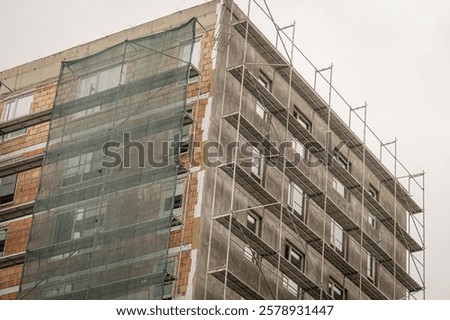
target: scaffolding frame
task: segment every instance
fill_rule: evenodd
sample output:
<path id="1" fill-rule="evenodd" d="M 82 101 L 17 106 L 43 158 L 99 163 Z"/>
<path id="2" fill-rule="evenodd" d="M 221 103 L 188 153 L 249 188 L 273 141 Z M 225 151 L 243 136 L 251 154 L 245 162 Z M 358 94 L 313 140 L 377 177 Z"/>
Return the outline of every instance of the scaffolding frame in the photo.
<path id="1" fill-rule="evenodd" d="M 387 296 L 363 274 L 363 251 L 376 258 L 378 269 L 382 267 L 392 275 L 393 296 L 395 300 L 398 285 L 406 294 L 403 299 L 425 299 L 425 173 L 413 174 L 397 159 L 397 139 L 394 151 L 388 149 L 389 144 L 383 143 L 367 124 L 367 102 L 361 107 L 352 107 L 332 84 L 333 66 L 319 69 L 313 64 L 294 42 L 295 34 L 295 24 L 280 28 L 275 21 L 265 0 L 265 8 L 255 0 L 247 0 L 247 14 L 240 18 L 233 0 L 226 2 L 225 8 L 230 17 L 228 22 L 221 21 L 219 35 L 222 31 L 229 37 L 226 46 L 224 85 L 222 92 L 218 142 L 222 142 L 223 122 L 227 122 L 236 129 L 235 142 L 243 138 L 248 141 L 260 141 L 262 146 L 261 158 L 267 161 L 282 158 L 277 163 L 282 175 L 281 201 L 277 199 L 238 165 L 238 153 L 234 153 L 232 162 L 215 168 L 211 220 L 209 234 L 204 294 L 204 298 L 208 298 L 208 284 L 211 276 L 223 283 L 223 299 L 228 298 L 227 290 L 231 289 L 246 299 L 263 299 L 262 295 L 230 270 L 230 248 L 235 236 L 253 249 L 276 268 L 276 288 L 272 300 L 279 297 L 280 275 L 286 274 L 287 265 L 303 273 L 282 256 L 282 233 L 285 227 L 296 233 L 306 244 L 304 250 L 305 260 L 313 252 L 318 253 L 321 258 L 319 282 L 303 277 L 303 282 L 296 279 L 298 285 L 314 299 L 330 299 L 324 281 L 324 269 L 326 263 L 340 271 L 345 286 L 347 278 L 358 288 L 359 298 L 385 299 L 392 298 Z M 310 169 L 292 167 L 287 155 L 279 151 L 242 113 L 244 90 L 248 90 L 254 97 L 262 101 L 267 111 L 284 125 L 285 142 L 291 133 L 302 142 L 314 142 L 314 147 L 308 151 L 316 158 L 326 161 L 324 191 L 315 181 Z M 346 140 L 350 151 L 362 161 L 361 183 L 348 171 L 342 168 L 334 159 L 328 145 L 323 146 L 315 137 L 314 131 L 308 132 L 290 117 L 292 91 L 296 91 L 314 111 L 313 115 L 322 118 L 327 123 L 327 132 L 332 132 L 341 140 Z M 286 177 L 293 178 L 305 193 L 308 204 L 321 209 L 323 216 L 322 235 L 318 235 L 290 211 L 284 200 Z M 248 46 L 252 46 L 262 57 L 288 84 L 287 106 L 283 105 L 271 92 L 264 88 L 246 67 L 254 63 L 246 61 Z M 240 213 L 266 207 L 271 215 L 278 219 L 278 248 L 272 248 L 261 238 L 253 233 L 236 218 Z M 359 244 L 359 270 L 353 268 L 347 260 L 339 256 L 325 240 L 326 223 L 330 218 L 339 221 L 347 237 Z M 352 221 L 345 208 L 340 208 L 329 193 L 329 175 L 336 177 L 352 195 L 361 202 L 360 221 Z M 365 212 L 373 214 L 393 235 L 394 248 L 393 255 L 383 249 L 378 241 L 370 236 L 365 229 Z M 214 222 L 219 222 L 226 230 L 226 257 L 224 267 L 211 268 L 211 256 Z M 393 194 L 394 210 L 386 209 L 370 195 L 365 179 L 368 168 L 380 179 L 382 185 Z M 214 213 L 217 191 L 217 179 L 219 170 L 224 171 L 232 180 L 229 212 Z M 256 5 L 275 27 L 276 35 L 275 48 L 253 24 L 250 16 L 252 4 Z M 224 114 L 227 79 L 229 74 L 239 81 L 239 106 L 237 111 L 231 114 Z M 236 66 L 229 66 L 232 29 L 243 37 L 244 43 L 242 64 Z M 313 88 L 294 68 L 294 53 L 299 53 L 314 70 Z M 246 190 L 255 206 L 244 209 L 234 209 L 234 199 L 237 187 Z M 348 125 L 343 121 L 332 107 L 332 97 L 337 97 L 348 109 Z M 380 158 L 376 157 L 368 147 L 367 134 L 371 134 L 380 144 Z M 317 75 L 328 87 L 328 103 L 316 90 Z M 397 256 L 397 241 L 406 248 L 406 270 L 401 266 Z M 383 150 L 394 159 L 394 173 L 386 168 L 382 161 Z M 420 207 L 412 198 L 411 191 L 412 182 L 421 190 L 422 202 Z M 352 130 L 352 115 L 364 126 L 362 139 Z M 397 217 L 398 203 L 406 210 L 406 229 Z M 280 41 L 287 57 L 277 51 Z M 330 71 L 329 80 L 323 75 L 323 71 Z M 292 35 L 288 35 L 285 30 L 292 27 Z M 401 183 L 400 179 L 407 179 L 406 187 Z M 399 167 L 406 175 L 398 176 Z M 283 39 L 287 39 L 290 46 L 289 51 Z M 415 238 L 409 234 L 415 230 Z"/>

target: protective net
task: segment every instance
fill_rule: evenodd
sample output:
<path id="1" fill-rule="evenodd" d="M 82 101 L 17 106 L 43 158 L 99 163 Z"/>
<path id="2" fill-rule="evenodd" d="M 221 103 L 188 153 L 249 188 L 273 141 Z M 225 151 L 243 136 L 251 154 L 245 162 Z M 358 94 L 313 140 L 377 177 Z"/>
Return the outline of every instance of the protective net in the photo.
<path id="1" fill-rule="evenodd" d="M 31 234 L 27 251 L 19 298 L 24 299 L 160 299 L 170 297 L 174 262 L 168 258 L 169 236 L 178 174 L 180 170 L 177 160 L 182 139 L 184 118 L 186 113 L 186 95 L 192 49 L 195 37 L 195 18 L 179 28 L 124 43 L 83 59 L 63 63 L 52 117 L 37 201 L 35 205 Z"/>

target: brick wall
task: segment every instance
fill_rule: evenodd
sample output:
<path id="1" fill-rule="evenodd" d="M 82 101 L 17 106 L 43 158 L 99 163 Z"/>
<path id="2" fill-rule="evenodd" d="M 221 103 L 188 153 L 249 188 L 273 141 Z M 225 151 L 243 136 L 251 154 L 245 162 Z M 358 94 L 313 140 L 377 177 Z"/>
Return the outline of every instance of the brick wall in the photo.
<path id="1" fill-rule="evenodd" d="M 181 159 L 185 167 L 199 167 L 203 170 L 202 159 L 202 139 L 203 133 L 202 122 L 205 116 L 208 99 L 201 95 L 207 95 L 212 93 L 212 73 L 211 69 L 212 63 L 211 54 L 213 45 L 214 33 L 212 29 L 204 34 L 201 41 L 201 60 L 200 64 L 201 72 L 196 82 L 193 82 L 188 85 L 187 97 L 193 99 L 198 96 L 202 96 L 199 100 L 194 102 L 188 107 L 192 107 L 192 115 L 195 121 L 191 128 L 191 146 L 192 150 L 189 159 L 186 155 Z M 198 198 L 198 172 L 189 173 L 185 186 L 183 209 L 183 224 L 181 230 L 177 230 L 172 232 L 170 240 L 170 247 L 173 248 L 180 246 L 180 244 L 191 245 L 191 249 L 197 249 L 193 239 L 194 235 L 193 230 L 195 222 L 194 213 Z M 191 250 L 181 252 L 178 256 L 178 261 L 177 280 L 175 286 L 175 296 L 182 296 L 186 294 L 188 286 L 194 286 L 189 281 L 189 276 L 193 269 L 191 255 Z"/>
<path id="2" fill-rule="evenodd" d="M 8 228 L 4 251 L 4 256 L 20 253 L 26 250 L 32 220 L 30 216 L 29 218 L 23 219 L 9 223 Z"/>
<path id="3" fill-rule="evenodd" d="M 16 265 L 8 268 L 0 269 L 0 291 L 9 288 L 15 287 L 20 285 L 21 278 L 23 267 L 23 265 Z M 17 298 L 17 292 L 13 292 L 11 293 L 7 293 L 0 296 L 0 300 L 8 300 Z"/>

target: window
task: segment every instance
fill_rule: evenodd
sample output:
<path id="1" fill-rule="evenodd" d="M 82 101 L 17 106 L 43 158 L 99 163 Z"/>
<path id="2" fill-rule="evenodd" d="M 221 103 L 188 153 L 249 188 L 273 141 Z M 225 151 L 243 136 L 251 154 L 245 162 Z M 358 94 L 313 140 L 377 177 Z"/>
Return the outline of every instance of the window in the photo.
<path id="1" fill-rule="evenodd" d="M 4 254 L 4 251 L 6 239 L 7 229 L 5 228 L 0 228 L 0 256 L 1 258 Z"/>
<path id="2" fill-rule="evenodd" d="M 106 207 L 100 207 L 96 204 L 94 205 L 84 206 L 74 209 L 62 212 L 57 214 L 56 217 L 53 230 L 53 243 L 58 243 L 72 240 L 82 238 L 90 237 L 94 235 L 99 226 L 103 225 L 104 210 L 105 212 Z M 52 257 L 56 259 L 64 257 L 60 255 Z"/>
<path id="3" fill-rule="evenodd" d="M 78 94 L 78 98 L 84 97 L 113 88 L 119 85 L 124 83 L 125 78 L 123 75 L 126 70 L 126 65 L 119 65 L 102 70 L 98 71 L 85 77 L 81 79 Z"/>
<path id="4" fill-rule="evenodd" d="M 253 212 L 248 212 L 246 218 L 246 227 L 252 231 L 255 235 L 260 236 L 261 234 L 261 218 Z M 244 249 L 244 257 L 249 260 L 253 262 L 257 262 L 259 259 L 255 250 L 250 247 L 249 245 L 245 244 Z"/>
<path id="5" fill-rule="evenodd" d="M 293 116 L 306 130 L 311 131 L 312 125 L 311 121 L 308 120 L 303 114 L 298 107 L 294 105 L 293 110 Z"/>
<path id="6" fill-rule="evenodd" d="M 246 227 L 252 231 L 252 232 L 258 236 L 260 236 L 260 225 L 261 219 L 259 216 L 252 212 L 248 212 L 250 213 L 247 213 L 246 223 Z"/>
<path id="7" fill-rule="evenodd" d="M 294 138 L 292 138 L 292 146 L 293 150 L 297 153 L 304 159 L 308 158 L 307 157 L 307 151 L 303 144 L 301 142 Z"/>
<path id="8" fill-rule="evenodd" d="M 269 120 L 268 119 L 268 113 L 267 113 L 265 108 L 258 99 L 256 102 L 256 114 L 265 121 Z"/>
<path id="9" fill-rule="evenodd" d="M 290 278 L 287 276 L 283 274 L 282 282 L 282 286 L 289 291 L 289 292 L 297 297 L 299 296 L 299 285 Z"/>
<path id="10" fill-rule="evenodd" d="M 349 172 L 351 171 L 351 163 L 341 154 L 337 151 L 335 151 L 334 156 L 334 158 L 339 165 Z"/>
<path id="11" fill-rule="evenodd" d="M 179 174 L 177 178 L 177 182 L 175 191 L 175 195 L 173 203 L 173 215 L 176 217 L 181 217 L 182 213 L 182 209 L 184 190 L 185 188 L 186 174 Z M 170 205 L 172 205 L 172 200 L 170 196 L 167 200 L 169 202 L 167 206 L 166 205 L 167 209 L 170 209 Z"/>
<path id="12" fill-rule="evenodd" d="M 269 91 L 271 91 L 272 83 L 272 82 L 269 78 L 264 72 L 260 70 L 260 74 L 258 80 L 258 82 L 262 85 Z"/>
<path id="13" fill-rule="evenodd" d="M 181 141 L 180 149 L 179 153 L 184 153 L 189 151 L 190 133 L 191 129 L 191 125 L 189 124 L 183 126 Z"/>
<path id="14" fill-rule="evenodd" d="M 24 116 L 30 113 L 33 99 L 33 93 L 28 95 L 23 96 L 7 101 L 6 100 L 4 111 L 3 109 L 2 121 L 8 121 L 19 117 Z M 26 131 L 26 129 L 21 129 L 4 135 L 4 139 L 8 139 L 24 134 Z"/>
<path id="15" fill-rule="evenodd" d="M 342 286 L 338 284 L 333 280 L 330 279 L 328 285 L 328 294 L 335 300 L 345 300 L 345 290 Z"/>
<path id="16" fill-rule="evenodd" d="M 53 243 L 58 243 L 67 241 L 72 239 L 73 235 L 74 219 L 74 215 L 72 211 L 63 213 L 57 215 L 56 218 L 53 237 Z"/>
<path id="17" fill-rule="evenodd" d="M 334 250 L 342 256 L 345 257 L 345 237 L 343 229 L 337 222 L 332 219 L 331 220 L 331 228 L 330 239 L 330 243 Z"/>
<path id="18" fill-rule="evenodd" d="M 345 187 L 337 178 L 333 177 L 333 187 L 341 196 L 345 198 L 346 196 L 346 189 Z"/>
<path id="19" fill-rule="evenodd" d="M 262 178 L 263 168 L 263 159 L 261 158 L 261 154 L 259 150 L 255 147 L 253 147 L 252 152 L 252 160 L 251 173 L 260 179 Z"/>
<path id="20" fill-rule="evenodd" d="M 368 221 L 371 226 L 376 229 L 380 228 L 379 227 L 379 223 L 378 219 L 373 215 L 374 214 L 368 213 Z"/>
<path id="21" fill-rule="evenodd" d="M 201 58 L 200 60 L 201 42 L 201 38 L 197 38 L 197 40 L 196 38 L 193 44 L 192 44 L 191 40 L 186 41 L 182 42 L 180 46 L 179 57 L 178 57 L 180 61 L 179 61 L 178 65 L 181 66 L 185 65 L 188 60 L 189 62 L 189 57 L 191 53 L 190 51 L 192 47 L 191 63 L 194 68 L 198 70 L 200 70 L 200 64 Z M 196 77 L 194 77 L 189 80 L 191 81 L 196 79 Z"/>
<path id="22" fill-rule="evenodd" d="M 285 248 L 285 258 L 289 261 L 300 270 L 303 271 L 304 267 L 304 255 L 296 248 L 290 244 L 286 243 Z M 286 275 L 283 275 L 283 279 L 282 283 L 283 287 L 287 289 L 289 292 L 297 297 L 299 296 L 300 289 L 298 284 Z"/>
<path id="23" fill-rule="evenodd" d="M 298 185 L 291 181 L 289 184 L 288 193 L 288 200 L 289 204 L 292 209 L 293 213 L 294 213 L 299 216 L 303 221 L 304 211 L 304 193 L 303 191 Z"/>
<path id="24" fill-rule="evenodd" d="M 14 198 L 16 184 L 17 178 L 17 174 L 7 176 L 3 177 L 0 178 L 0 205 L 5 203 L 12 202 Z"/>
<path id="25" fill-rule="evenodd" d="M 77 97 L 80 98 L 88 96 L 116 87 L 121 84 L 125 83 L 126 64 L 122 65 L 119 65 L 95 72 L 85 77 L 81 78 L 80 85 L 79 85 Z M 96 113 L 102 110 L 108 109 L 114 107 L 116 102 L 112 102 L 96 106 L 74 113 L 73 116 L 75 118 L 80 118 L 92 114 Z"/>
<path id="26" fill-rule="evenodd" d="M 371 197 L 378 201 L 379 201 L 379 193 L 377 189 L 372 185 L 370 183 L 369 187 L 368 192 Z"/>
<path id="27" fill-rule="evenodd" d="M 285 258 L 289 261 L 300 270 L 303 271 L 304 269 L 304 256 L 298 249 L 291 245 L 287 243 L 285 247 Z"/>
<path id="28" fill-rule="evenodd" d="M 109 169 L 101 167 L 103 156 L 101 151 L 97 151 L 84 154 L 71 158 L 64 160 L 64 171 L 62 185 L 63 187 L 74 184 L 93 179 L 102 176 L 102 172 Z"/>
<path id="29" fill-rule="evenodd" d="M 377 276 L 377 272 L 378 264 L 376 259 L 369 253 L 367 253 L 367 276 L 370 281 L 375 284 L 376 284 Z"/>

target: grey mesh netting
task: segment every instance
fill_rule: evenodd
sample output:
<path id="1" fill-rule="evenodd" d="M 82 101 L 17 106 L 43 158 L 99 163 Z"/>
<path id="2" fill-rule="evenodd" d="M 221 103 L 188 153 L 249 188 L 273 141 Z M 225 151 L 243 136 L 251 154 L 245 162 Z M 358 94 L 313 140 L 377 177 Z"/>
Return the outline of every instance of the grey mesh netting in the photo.
<path id="1" fill-rule="evenodd" d="M 168 257 L 169 237 L 178 169 L 177 159 L 182 135 L 186 104 L 186 95 L 192 49 L 195 37 L 195 18 L 186 24 L 175 29 L 124 43 L 83 59 L 63 63 L 50 128 L 37 201 L 34 209 L 30 240 L 26 255 L 19 299 L 161 299 L 170 292 L 170 282 L 174 264 Z M 166 161 L 168 165 L 148 165 L 149 157 L 158 163 Z M 110 141 L 118 141 L 103 151 L 104 144 Z M 162 141 L 169 141 L 169 148 L 163 148 Z M 117 166 L 111 167 L 120 156 L 122 160 Z M 155 141 L 153 147 L 146 143 Z"/>

